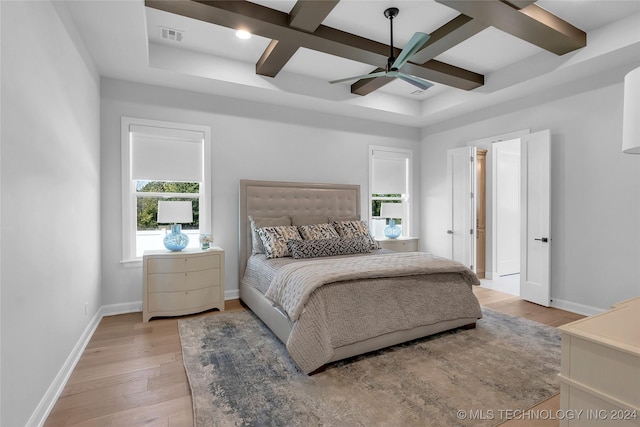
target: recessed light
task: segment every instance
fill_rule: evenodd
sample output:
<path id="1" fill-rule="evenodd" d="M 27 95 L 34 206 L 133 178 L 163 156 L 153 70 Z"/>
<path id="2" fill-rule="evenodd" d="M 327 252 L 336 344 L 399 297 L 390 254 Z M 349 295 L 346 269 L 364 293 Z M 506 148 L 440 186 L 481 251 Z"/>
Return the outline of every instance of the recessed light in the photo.
<path id="1" fill-rule="evenodd" d="M 252 34 L 245 30 L 239 30 L 237 31 L 236 32 L 236 37 L 240 38 L 241 39 L 250 39 Z"/>

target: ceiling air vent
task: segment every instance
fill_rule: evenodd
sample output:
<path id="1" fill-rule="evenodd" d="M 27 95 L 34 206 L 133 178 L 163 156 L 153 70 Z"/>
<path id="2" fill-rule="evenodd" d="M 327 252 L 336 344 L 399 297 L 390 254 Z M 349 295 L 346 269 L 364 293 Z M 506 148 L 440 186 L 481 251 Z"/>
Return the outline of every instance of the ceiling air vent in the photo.
<path id="1" fill-rule="evenodd" d="M 415 95 L 416 96 L 421 94 L 425 92 L 424 91 L 419 89 L 417 89 L 410 93 L 411 95 Z"/>
<path id="2" fill-rule="evenodd" d="M 182 41 L 183 36 L 183 32 L 181 31 L 170 28 L 164 27 L 159 27 L 161 36 L 164 39 L 180 42 Z"/>

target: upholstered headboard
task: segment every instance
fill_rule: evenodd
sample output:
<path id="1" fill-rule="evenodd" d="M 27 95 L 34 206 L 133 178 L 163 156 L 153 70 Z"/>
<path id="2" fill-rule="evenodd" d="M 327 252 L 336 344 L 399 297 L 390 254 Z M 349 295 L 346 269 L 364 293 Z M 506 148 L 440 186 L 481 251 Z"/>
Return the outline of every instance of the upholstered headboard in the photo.
<path id="1" fill-rule="evenodd" d="M 249 216 L 264 217 L 279 217 L 285 215 L 323 215 L 339 217 L 344 216 L 360 216 L 360 185 L 354 185 L 263 181 L 241 180 L 240 187 L 239 210 L 240 214 L 239 223 L 239 241 L 240 279 L 243 276 L 247 260 L 252 250 Z"/>

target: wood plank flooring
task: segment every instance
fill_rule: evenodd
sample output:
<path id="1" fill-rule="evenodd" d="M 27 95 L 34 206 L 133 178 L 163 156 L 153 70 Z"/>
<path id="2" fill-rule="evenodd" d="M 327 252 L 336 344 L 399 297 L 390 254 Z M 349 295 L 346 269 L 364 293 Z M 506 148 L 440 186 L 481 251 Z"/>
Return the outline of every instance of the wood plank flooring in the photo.
<path id="1" fill-rule="evenodd" d="M 141 312 L 107 317 L 102 320 L 45 423 L 45 427 L 64 426 L 90 426 L 94 427 L 111 426 L 153 426 L 176 427 L 193 425 L 191 393 L 183 365 L 176 318 L 157 319 L 143 324 Z M 516 297 L 486 288 L 474 287 L 474 291 L 481 304 L 499 311 L 526 318 L 553 326 L 558 326 L 583 317 L 579 315 L 552 308 L 547 308 L 523 301 Z M 226 301 L 225 311 L 245 310 L 238 300 Z M 559 409 L 559 399 L 552 398 L 542 404 L 544 408 Z M 521 425 L 515 420 L 507 422 L 504 426 L 513 427 Z M 216 310 L 195 316 L 218 314 Z M 538 424 L 543 427 L 558 425 L 553 423 Z"/>

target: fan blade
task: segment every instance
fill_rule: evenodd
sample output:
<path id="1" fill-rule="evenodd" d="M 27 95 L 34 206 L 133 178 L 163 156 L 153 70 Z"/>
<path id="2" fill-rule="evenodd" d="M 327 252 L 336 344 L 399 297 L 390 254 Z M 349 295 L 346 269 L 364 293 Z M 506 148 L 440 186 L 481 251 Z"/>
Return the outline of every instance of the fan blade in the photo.
<path id="1" fill-rule="evenodd" d="M 430 37 L 430 35 L 422 32 L 416 32 L 412 37 L 408 43 L 399 55 L 392 65 L 392 68 L 400 69 L 426 42 Z"/>
<path id="2" fill-rule="evenodd" d="M 427 81 L 420 78 L 402 73 L 398 73 L 397 77 L 404 81 L 413 85 L 423 90 L 426 90 L 433 86 L 433 84 Z"/>
<path id="3" fill-rule="evenodd" d="M 331 81 L 328 83 L 332 84 L 344 82 L 352 80 L 357 80 L 371 78 L 382 77 L 386 76 L 386 72 L 385 71 L 381 71 L 381 72 L 372 73 L 364 75 L 357 76 L 336 80 Z"/>

